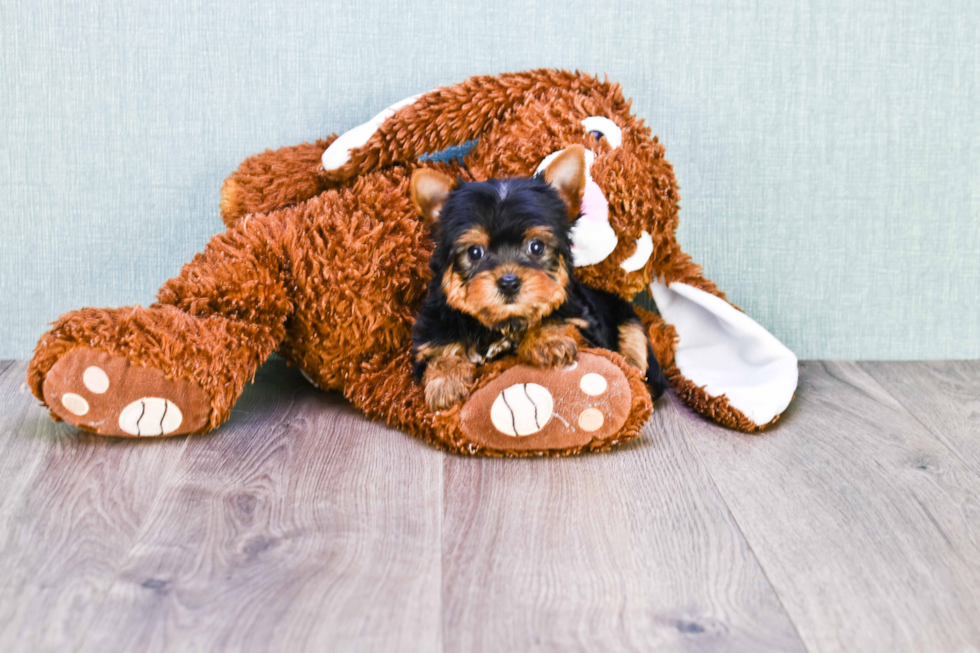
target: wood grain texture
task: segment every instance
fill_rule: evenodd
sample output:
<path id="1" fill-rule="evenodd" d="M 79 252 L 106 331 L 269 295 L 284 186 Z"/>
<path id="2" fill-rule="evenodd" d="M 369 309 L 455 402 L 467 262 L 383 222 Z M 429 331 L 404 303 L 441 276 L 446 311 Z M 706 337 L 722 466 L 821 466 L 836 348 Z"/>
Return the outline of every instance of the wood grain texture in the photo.
<path id="1" fill-rule="evenodd" d="M 678 423 L 679 411 L 662 401 L 640 441 L 611 455 L 593 455 L 567 459 L 503 460 L 447 457 L 443 549 L 444 638 L 446 651 L 803 651 L 804 647 Z"/>
<path id="2" fill-rule="evenodd" d="M 22 494 L 24 485 L 31 479 L 47 448 L 47 443 L 43 437 L 36 437 L 36 422 L 32 419 L 35 413 L 33 406 L 36 402 L 26 387 L 26 363 L 15 363 L 3 360 L 3 368 L 0 372 L 0 436 L 0 520 L 0 526 L 6 525 L 5 519 L 9 518 L 9 506 L 15 503 Z M 1 529 L 0 535 L 7 530 Z"/>
<path id="3" fill-rule="evenodd" d="M 408 436 L 366 421 L 338 397 L 317 391 L 279 361 L 266 365 L 241 402 L 231 423 L 212 435 L 192 438 L 122 569 L 85 642 L 84 651 L 391 651 L 440 650 L 440 542 L 442 507 L 442 453 Z"/>
<path id="4" fill-rule="evenodd" d="M 976 446 L 980 363 L 804 363 L 796 402 L 773 430 L 749 437 L 710 425 L 672 399 L 662 400 L 642 440 L 614 453 L 566 459 L 500 460 L 450 457 L 394 430 L 366 421 L 336 396 L 318 392 L 277 359 L 264 367 L 226 426 L 208 437 L 121 441 L 86 435 L 51 421 L 24 386 L 25 363 L 0 364 L 0 651 L 575 651 L 980 651 L 980 486 Z"/>
<path id="5" fill-rule="evenodd" d="M 691 415 L 683 422 L 723 496 L 810 651 L 970 651 L 980 649 L 980 485 L 975 474 L 857 364 L 808 362 L 801 365 L 801 381 L 795 402 L 776 427 L 762 435 L 748 436 L 721 429 Z"/>
<path id="6" fill-rule="evenodd" d="M 912 415 L 936 437 L 958 455 L 980 476 L 980 361 L 922 361 L 918 362 L 861 362 L 861 367 L 878 381 Z"/>
<path id="7" fill-rule="evenodd" d="M 0 409 L 3 416 L 0 443 L 0 604 L 0 651 L 69 651 L 86 630 L 111 585 L 121 559 L 125 556 L 153 503 L 162 480 L 182 452 L 184 437 L 154 445 L 136 441 L 108 441 L 51 421 L 24 386 L 25 363 L 15 363 L 0 377 Z"/>

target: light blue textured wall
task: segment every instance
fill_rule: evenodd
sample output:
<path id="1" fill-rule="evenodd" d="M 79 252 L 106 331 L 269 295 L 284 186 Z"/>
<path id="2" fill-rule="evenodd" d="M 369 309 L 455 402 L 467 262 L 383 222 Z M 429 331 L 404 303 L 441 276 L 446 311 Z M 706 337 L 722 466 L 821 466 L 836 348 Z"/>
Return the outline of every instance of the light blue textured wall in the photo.
<path id="1" fill-rule="evenodd" d="M 471 0 L 451 6 L 406 2 L 268 2 L 4 0 L 0 13 L 0 357 L 27 357 L 46 323 L 75 306 L 149 304 L 158 286 L 220 229 L 217 207 L 221 181 L 249 153 L 343 131 L 397 99 L 475 74 L 551 66 L 606 73 L 622 82 L 635 107 L 665 142 L 683 189 L 681 241 L 732 299 L 805 358 L 963 358 L 980 356 L 980 16 L 976 0 L 941 2 L 885 0 L 807 2 L 707 0 L 694 3 L 561 0 Z"/>

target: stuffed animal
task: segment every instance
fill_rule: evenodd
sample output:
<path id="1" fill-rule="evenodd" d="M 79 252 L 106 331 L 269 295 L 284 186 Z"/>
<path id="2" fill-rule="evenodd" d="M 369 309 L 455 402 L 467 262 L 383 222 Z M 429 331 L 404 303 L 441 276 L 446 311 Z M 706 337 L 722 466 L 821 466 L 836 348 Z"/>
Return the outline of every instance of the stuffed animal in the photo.
<path id="1" fill-rule="evenodd" d="M 608 448 L 636 437 L 654 407 L 640 373 L 615 352 L 581 348 L 575 363 L 562 369 L 526 367 L 507 355 L 479 367 L 469 399 L 444 411 L 430 411 L 414 378 L 410 351 L 413 320 L 429 281 L 432 241 L 408 194 L 412 171 L 424 167 L 467 180 L 532 175 L 573 143 L 586 147 L 589 170 L 578 221 L 573 228 L 573 257 L 577 275 L 587 285 L 631 300 L 643 290 L 651 293 L 660 314 L 639 310 L 658 358 L 679 398 L 701 413 L 739 431 L 756 431 L 774 422 L 792 399 L 797 380 L 797 359 L 771 335 L 730 303 L 675 241 L 680 195 L 663 147 L 631 109 L 617 84 L 575 72 L 539 70 L 475 78 L 403 100 L 343 135 L 251 156 L 223 183 L 220 214 L 228 228 L 160 289 L 157 302 L 146 308 L 83 309 L 64 314 L 40 340 L 28 371 L 28 384 L 56 418 L 104 435 L 141 437 L 203 432 L 220 426 L 260 364 L 276 351 L 321 389 L 340 391 L 362 412 L 458 453 L 496 455 L 557 455 Z"/>

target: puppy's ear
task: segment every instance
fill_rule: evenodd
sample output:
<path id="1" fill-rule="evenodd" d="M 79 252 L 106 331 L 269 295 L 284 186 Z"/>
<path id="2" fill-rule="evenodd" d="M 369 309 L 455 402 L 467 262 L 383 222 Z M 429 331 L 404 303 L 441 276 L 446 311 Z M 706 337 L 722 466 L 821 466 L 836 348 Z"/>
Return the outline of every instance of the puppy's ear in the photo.
<path id="1" fill-rule="evenodd" d="M 417 212 L 422 216 L 426 223 L 431 225 L 437 221 L 447 197 L 453 186 L 453 179 L 435 170 L 429 169 L 416 169 L 411 176 L 410 191 L 411 200 Z"/>
<path id="2" fill-rule="evenodd" d="M 544 178 L 559 194 L 567 205 L 570 219 L 574 219 L 579 215 L 586 182 L 586 167 L 585 150 L 582 145 L 574 145 L 569 147 L 549 164 L 544 172 Z"/>

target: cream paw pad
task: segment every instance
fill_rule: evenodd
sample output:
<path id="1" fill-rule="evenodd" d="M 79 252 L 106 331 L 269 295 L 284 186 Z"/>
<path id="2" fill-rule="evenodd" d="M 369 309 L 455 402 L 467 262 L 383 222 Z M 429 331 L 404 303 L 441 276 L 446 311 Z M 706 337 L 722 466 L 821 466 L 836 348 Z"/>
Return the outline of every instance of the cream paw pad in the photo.
<path id="1" fill-rule="evenodd" d="M 148 437 L 184 434 L 205 430 L 210 412 L 210 403 L 202 389 L 191 381 L 166 378 L 163 372 L 154 368 L 133 366 L 123 356 L 81 346 L 70 350 L 52 367 L 45 379 L 43 389 L 44 401 L 59 418 L 80 428 L 104 435 L 131 437 Z"/>
<path id="2" fill-rule="evenodd" d="M 565 368 L 539 368 L 522 365 L 512 367 L 472 395 L 461 410 L 461 427 L 468 438 L 484 446 L 515 451 L 546 448 L 557 449 L 577 447 L 617 432 L 623 425 L 630 411 L 631 394 L 629 384 L 623 372 L 610 361 L 600 356 L 582 352 L 572 366 Z"/>

